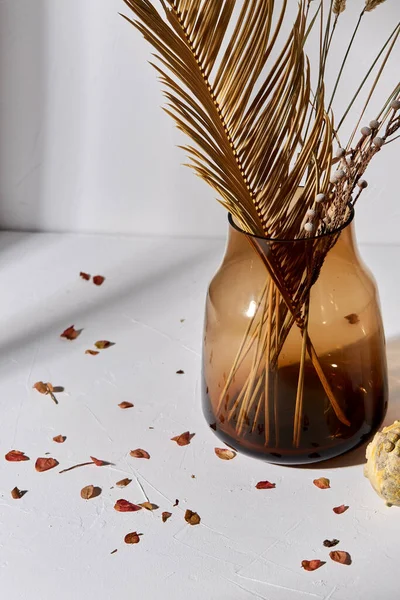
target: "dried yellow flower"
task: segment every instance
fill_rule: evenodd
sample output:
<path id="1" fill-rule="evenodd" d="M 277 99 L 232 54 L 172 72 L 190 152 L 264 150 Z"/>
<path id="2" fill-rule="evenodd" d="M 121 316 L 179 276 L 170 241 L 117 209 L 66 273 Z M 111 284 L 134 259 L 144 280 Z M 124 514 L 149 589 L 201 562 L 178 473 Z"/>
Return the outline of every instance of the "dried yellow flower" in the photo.
<path id="1" fill-rule="evenodd" d="M 346 0 L 334 0 L 332 11 L 333 13 L 338 15 L 343 12 L 346 8 Z"/>
<path id="2" fill-rule="evenodd" d="M 365 0 L 365 11 L 368 12 L 372 11 L 373 10 L 385 1 L 386 0 Z"/>

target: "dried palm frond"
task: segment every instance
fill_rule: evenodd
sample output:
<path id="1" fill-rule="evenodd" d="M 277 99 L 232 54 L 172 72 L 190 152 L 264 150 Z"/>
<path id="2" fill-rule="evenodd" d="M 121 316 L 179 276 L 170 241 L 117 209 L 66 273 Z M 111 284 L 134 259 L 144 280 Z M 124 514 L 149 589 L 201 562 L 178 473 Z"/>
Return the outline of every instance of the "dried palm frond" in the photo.
<path id="1" fill-rule="evenodd" d="M 332 123 L 324 108 L 324 90 L 322 85 L 316 100 L 312 98 L 309 65 L 304 52 L 306 31 L 305 0 L 300 1 L 292 30 L 275 62 L 271 61 L 271 54 L 281 30 L 287 6 L 285 0 L 274 26 L 274 0 L 244 0 L 230 38 L 226 40 L 237 0 L 160 0 L 164 15 L 160 14 L 149 0 L 124 0 L 139 19 L 131 22 L 156 49 L 161 66 L 154 65 L 167 89 L 165 95 L 169 104 L 165 109 L 175 120 L 179 128 L 196 143 L 185 147 L 195 172 L 216 190 L 222 203 L 237 219 L 245 230 L 260 235 L 287 237 L 299 236 L 304 213 L 316 196 L 330 182 Z M 315 101 L 317 106 L 313 124 L 306 138 L 302 138 L 310 105 Z M 304 182 L 304 190 L 298 210 L 292 211 L 298 188 Z M 265 68 L 269 66 L 269 72 L 265 78 Z"/>

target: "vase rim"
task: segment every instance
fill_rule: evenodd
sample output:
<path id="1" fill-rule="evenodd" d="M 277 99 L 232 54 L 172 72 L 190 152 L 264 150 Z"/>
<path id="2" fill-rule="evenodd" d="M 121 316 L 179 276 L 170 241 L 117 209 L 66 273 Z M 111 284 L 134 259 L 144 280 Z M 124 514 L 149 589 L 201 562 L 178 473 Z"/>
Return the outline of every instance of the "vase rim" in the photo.
<path id="1" fill-rule="evenodd" d="M 348 208 L 350 212 L 349 216 L 343 224 L 333 230 L 327 232 L 319 235 L 302 238 L 289 239 L 283 238 L 273 238 L 244 231 L 235 223 L 231 212 L 228 213 L 228 219 L 230 226 L 240 233 L 244 234 L 246 236 L 272 243 L 285 243 L 310 242 L 332 236 L 339 233 L 351 224 L 355 216 L 354 206 L 350 203 L 347 204 Z"/>

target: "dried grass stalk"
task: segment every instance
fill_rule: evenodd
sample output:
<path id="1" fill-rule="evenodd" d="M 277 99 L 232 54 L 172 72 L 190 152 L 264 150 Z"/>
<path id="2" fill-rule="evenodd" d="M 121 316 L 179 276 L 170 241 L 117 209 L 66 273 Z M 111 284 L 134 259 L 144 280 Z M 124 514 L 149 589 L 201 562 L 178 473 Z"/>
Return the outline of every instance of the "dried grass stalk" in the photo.
<path id="1" fill-rule="evenodd" d="M 387 0 L 365 0 L 365 11 L 368 12 L 372 11 L 373 10 L 381 4 L 385 2 Z"/>
<path id="2" fill-rule="evenodd" d="M 346 0 L 334 0 L 333 6 L 332 8 L 332 12 L 337 15 L 341 14 L 346 8 Z"/>

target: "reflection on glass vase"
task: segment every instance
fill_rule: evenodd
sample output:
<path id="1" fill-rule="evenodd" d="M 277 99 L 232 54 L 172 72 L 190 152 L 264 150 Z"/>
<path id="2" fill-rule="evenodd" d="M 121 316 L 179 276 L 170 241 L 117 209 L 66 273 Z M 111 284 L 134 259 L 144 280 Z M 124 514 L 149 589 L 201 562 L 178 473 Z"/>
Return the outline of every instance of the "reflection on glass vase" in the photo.
<path id="1" fill-rule="evenodd" d="M 206 418 L 219 437 L 237 449 L 272 462 L 283 464 L 303 464 L 330 458 L 350 450 L 371 437 L 380 426 L 387 408 L 387 373 L 384 334 L 375 282 L 358 255 L 351 222 L 353 209 L 344 228 L 324 236 L 290 241 L 269 240 L 246 234 L 235 225 L 231 217 L 227 249 L 221 266 L 210 285 L 207 299 L 203 353 L 203 405 Z"/>

